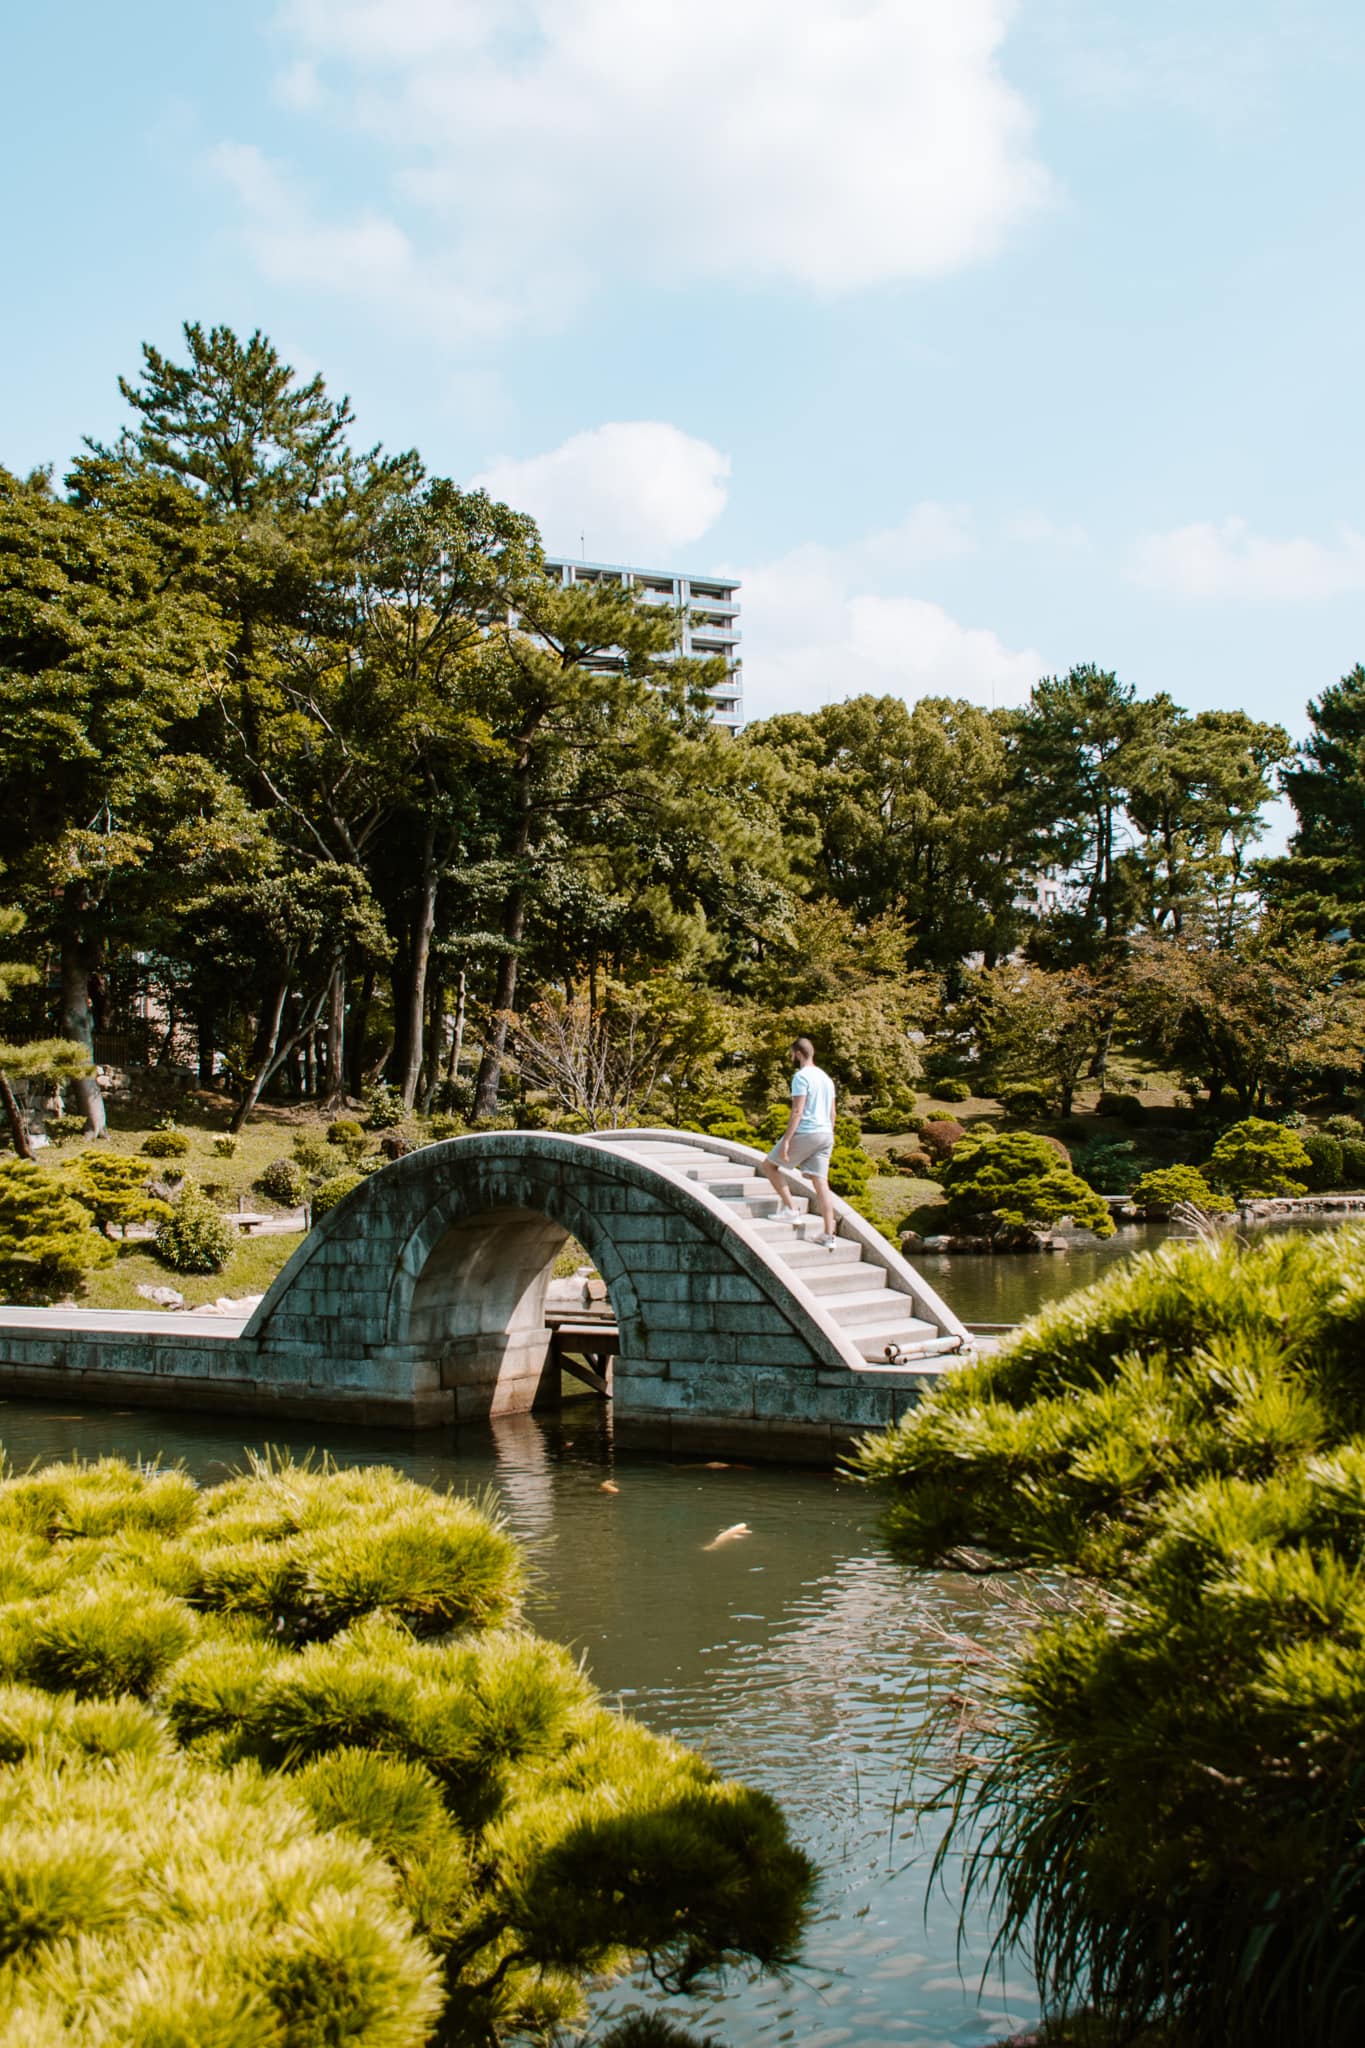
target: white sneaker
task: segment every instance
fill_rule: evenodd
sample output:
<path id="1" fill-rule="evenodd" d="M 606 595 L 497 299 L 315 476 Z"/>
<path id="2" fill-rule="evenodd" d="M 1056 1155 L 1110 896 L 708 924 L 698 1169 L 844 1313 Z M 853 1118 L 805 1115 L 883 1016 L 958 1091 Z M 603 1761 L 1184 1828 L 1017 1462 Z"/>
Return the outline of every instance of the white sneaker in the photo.
<path id="1" fill-rule="evenodd" d="M 837 1235 L 825 1233 L 818 1236 L 815 1241 L 817 1245 L 828 1248 L 834 1246 L 839 1242 Z"/>

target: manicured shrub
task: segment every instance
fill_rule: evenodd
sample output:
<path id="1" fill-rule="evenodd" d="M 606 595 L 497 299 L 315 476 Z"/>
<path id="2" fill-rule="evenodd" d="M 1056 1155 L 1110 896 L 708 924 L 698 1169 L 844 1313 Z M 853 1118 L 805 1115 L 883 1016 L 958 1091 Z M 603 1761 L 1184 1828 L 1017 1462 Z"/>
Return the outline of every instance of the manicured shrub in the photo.
<path id="1" fill-rule="evenodd" d="M 315 1222 L 326 1214 L 365 1180 L 365 1174 L 351 1170 L 344 1170 L 330 1175 L 314 1188 L 311 1197 L 311 1214 Z"/>
<path id="2" fill-rule="evenodd" d="M 899 1172 L 921 1178 L 933 1177 L 938 1170 L 935 1161 L 919 1146 L 891 1147 L 886 1156 L 888 1162 Z"/>
<path id="3" fill-rule="evenodd" d="M 311 1132 L 305 1131 L 296 1134 L 291 1142 L 293 1159 L 306 1175 L 314 1177 L 326 1176 L 336 1169 L 337 1155 L 326 1140 Z"/>
<path id="4" fill-rule="evenodd" d="M 415 2047 L 431 2039 L 455 2048 L 578 2032 L 584 1983 L 640 1962 L 679 1982 L 740 1962 L 780 1966 L 793 1956 L 813 1876 L 768 1797 L 721 1779 L 699 1758 L 604 1709 L 573 1653 L 533 1636 L 522 1623 L 523 1560 L 501 1523 L 466 1498 L 438 1495 L 382 1467 L 337 1471 L 267 1460 L 217 1488 L 108 1461 L 52 1466 L 0 1484 L 0 1944 L 6 2029 L 27 2044 L 154 2044 L 154 2048 Z"/>
<path id="5" fill-rule="evenodd" d="M 176 1129 L 171 1128 L 152 1131 L 143 1139 L 141 1149 L 145 1156 L 160 1160 L 186 1157 L 191 1149 L 191 1141 L 186 1134 Z"/>
<path id="6" fill-rule="evenodd" d="M 86 1129 L 86 1120 L 83 1116 L 63 1114 L 46 1118 L 43 1128 L 50 1144 L 58 1146 L 82 1136 Z"/>
<path id="7" fill-rule="evenodd" d="M 1296 1134 L 1308 1155 L 1310 1163 L 1307 1178 L 1310 1190 L 1323 1191 L 1340 1188 L 1343 1184 L 1344 1156 L 1342 1139 L 1324 1130 L 1307 1129 Z"/>
<path id="8" fill-rule="evenodd" d="M 378 1082 L 365 1095 L 365 1128 L 371 1132 L 395 1129 L 405 1121 L 408 1113 L 400 1092 L 388 1082 Z"/>
<path id="9" fill-rule="evenodd" d="M 998 1940 L 1023 1943 L 1053 2018 L 1098 2010 L 1088 2041 L 1234 2042 L 1243 2048 L 1339 2048 L 1365 2034 L 1365 1880 L 1359 1784 L 1360 1702 L 1365 1693 L 1365 1391 L 1358 1364 L 1365 1313 L 1365 1229 L 1350 1228 L 1239 1245 L 1167 1244 L 1041 1313 L 995 1356 L 951 1375 L 894 1429 L 864 1446 L 862 1469 L 888 1485 L 895 1541 L 915 1563 L 1033 1566 L 1072 1577 L 1063 1600 L 1045 1599 L 1011 1651 L 982 1659 L 941 1725 L 948 1856 L 966 1854 L 967 1902 L 988 1897 Z"/>
<path id="10" fill-rule="evenodd" d="M 1097 1100 L 1095 1114 L 1099 1116 L 1115 1116 L 1125 1123 L 1138 1124 L 1145 1119 L 1146 1111 L 1140 1097 L 1136 1094 L 1105 1090 L 1101 1092 Z"/>
<path id="11" fill-rule="evenodd" d="M 1365 1139 L 1365 1126 L 1358 1117 L 1347 1113 L 1335 1113 L 1322 1120 L 1322 1130 L 1344 1141 Z"/>
<path id="12" fill-rule="evenodd" d="M 911 1128 L 903 1111 L 888 1103 L 872 1103 L 862 1113 L 861 1120 L 862 1128 L 866 1133 L 899 1135 L 906 1132 Z"/>
<path id="13" fill-rule="evenodd" d="M 366 1132 L 358 1120 L 349 1117 L 334 1119 L 327 1128 L 326 1142 L 347 1152 L 354 1146 L 364 1146 L 367 1142 Z M 441 1119 L 433 1118 L 433 1127 Z"/>
<path id="14" fill-rule="evenodd" d="M 966 1101 L 972 1096 L 973 1088 L 969 1081 L 959 1076 L 947 1076 L 937 1081 L 933 1086 L 933 1095 L 938 1100 L 951 1103 L 961 1103 Z"/>
<path id="15" fill-rule="evenodd" d="M 150 1192 L 147 1166 L 138 1159 L 88 1148 L 68 1174 L 67 1184 L 75 1198 L 90 1211 L 98 1227 L 105 1232 L 118 1226 L 126 1237 L 127 1224 L 141 1222 L 165 1222 L 173 1212 L 168 1204 Z"/>
<path id="16" fill-rule="evenodd" d="M 950 1221 L 1003 1238 L 1022 1237 L 1066 1217 L 1101 1236 L 1113 1235 L 1114 1225 L 1104 1202 L 1087 1184 L 1069 1170 L 1052 1145 L 1036 1134 L 979 1128 L 964 1135 L 953 1150 L 942 1176 Z"/>
<path id="17" fill-rule="evenodd" d="M 953 1119 L 928 1119 L 922 1125 L 920 1135 L 922 1146 L 936 1162 L 944 1162 L 951 1156 L 956 1146 L 966 1135 L 965 1127 Z"/>
<path id="18" fill-rule="evenodd" d="M 430 1118 L 430 1128 L 433 1141 L 442 1142 L 464 1135 L 468 1128 L 465 1118 L 457 1112 L 439 1112 Z M 351 1140 L 346 1142 L 348 1157 L 358 1157 Z M 364 1148 L 364 1132 L 359 1132 L 360 1150 Z M 329 1131 L 329 1140 L 332 1131 L 338 1127 L 334 1124 Z"/>
<path id="19" fill-rule="evenodd" d="M 1305 1194 L 1312 1161 L 1301 1137 L 1280 1124 L 1250 1117 L 1228 1128 L 1219 1138 L 1209 1158 L 1207 1177 L 1236 1195 L 1248 1197 L 1293 1196 Z"/>
<path id="20" fill-rule="evenodd" d="M 212 1150 L 217 1157 L 228 1159 L 235 1157 L 238 1147 L 238 1138 L 231 1134 L 221 1134 L 212 1140 Z"/>
<path id="21" fill-rule="evenodd" d="M 157 1255 L 175 1271 L 187 1274 L 206 1274 L 219 1272 L 225 1267 L 237 1243 L 235 1227 L 219 1212 L 193 1179 L 186 1178 L 169 1219 L 161 1224 L 155 1239 Z"/>
<path id="22" fill-rule="evenodd" d="M 1023 1123 L 1037 1121 L 1048 1115 L 1052 1105 L 1047 1090 L 1040 1084 L 1017 1083 L 1001 1087 L 997 1092 L 997 1099 L 1008 1118 Z"/>
<path id="23" fill-rule="evenodd" d="M 113 1245 L 93 1227 L 90 1211 L 73 1197 L 64 1182 L 35 1163 L 14 1159 L 0 1162 L 0 1297 L 12 1303 L 37 1304 L 54 1301 L 80 1289 L 87 1274 L 115 1257 Z"/>
<path id="24" fill-rule="evenodd" d="M 1365 1188 L 1365 1139 L 1343 1138 L 1342 1143 L 1343 1162 L 1342 1173 L 1342 1185 L 1351 1189 Z"/>
<path id="25" fill-rule="evenodd" d="M 298 1160 L 280 1157 L 270 1162 L 257 1178 L 255 1185 L 268 1199 L 285 1206 L 296 1207 L 303 1203 L 308 1191 L 307 1175 Z"/>
<path id="26" fill-rule="evenodd" d="M 1177 1204 L 1188 1204 L 1209 1215 L 1232 1213 L 1236 1205 L 1224 1192 L 1213 1188 L 1198 1169 L 1188 1165 L 1177 1164 L 1147 1172 L 1138 1179 L 1131 1190 L 1131 1198 L 1135 1206 L 1142 1208 L 1149 1217 L 1166 1218 Z"/>

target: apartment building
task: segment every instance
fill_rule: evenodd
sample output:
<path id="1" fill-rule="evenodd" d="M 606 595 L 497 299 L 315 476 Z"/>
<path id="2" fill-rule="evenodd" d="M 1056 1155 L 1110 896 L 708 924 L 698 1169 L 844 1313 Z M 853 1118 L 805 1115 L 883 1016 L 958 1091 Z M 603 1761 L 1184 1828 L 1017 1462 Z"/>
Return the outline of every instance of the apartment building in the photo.
<path id="1" fill-rule="evenodd" d="M 645 599 L 683 612 L 679 653 L 699 658 L 724 657 L 726 664 L 726 680 L 712 692 L 715 722 L 735 732 L 742 723 L 742 672 L 737 581 L 711 576 L 699 577 L 622 565 L 554 558 L 546 561 L 547 574 L 564 585 L 616 584 L 639 592 Z M 613 664 L 610 653 L 600 657 L 604 668 Z"/>

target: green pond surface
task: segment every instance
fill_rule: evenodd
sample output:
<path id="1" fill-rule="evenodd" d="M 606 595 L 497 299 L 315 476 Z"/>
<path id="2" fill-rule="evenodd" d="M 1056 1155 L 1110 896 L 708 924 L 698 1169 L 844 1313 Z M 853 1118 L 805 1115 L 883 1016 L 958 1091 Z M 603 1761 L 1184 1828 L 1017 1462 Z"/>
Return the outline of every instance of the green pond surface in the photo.
<path id="1" fill-rule="evenodd" d="M 1091 1284 L 1120 1260 L 1156 1247 L 1174 1235 L 1167 1224 L 1121 1224 L 1110 1239 L 1100 1240 L 1087 1233 L 1077 1233 L 1064 1251 L 988 1254 L 914 1252 L 912 1262 L 961 1319 L 970 1324 L 1018 1324 L 1046 1304 Z M 1252 1242 L 1270 1233 L 1340 1227 L 1340 1219 L 1305 1218 L 1239 1225 L 1235 1233 L 1241 1242 Z"/>
<path id="2" fill-rule="evenodd" d="M 932 1687 L 951 1682 L 955 1636 L 998 1641 L 1014 1625 L 1007 1587 L 910 1569 L 889 1557 L 878 1536 L 876 1499 L 831 1475 L 772 1467 L 718 1469 L 615 1451 L 603 1408 L 585 1400 L 549 1422 L 524 1418 L 436 1439 L 272 1424 L 272 1442 L 329 1452 L 342 1463 L 388 1462 L 432 1486 L 493 1492 L 534 1555 L 538 1575 L 531 1620 L 580 1651 L 600 1688 L 650 1725 L 702 1750 L 720 1769 L 770 1789 L 823 1874 L 802 1966 L 787 1981 L 734 1979 L 714 1996 L 669 2005 L 678 2018 L 733 2048 L 978 2048 L 1026 2025 L 1038 2010 L 1026 1969 L 1013 1962 L 981 1979 L 989 1930 L 973 1921 L 959 1953 L 957 1897 L 926 1888 L 933 1839 L 916 1830 L 908 1756 Z M 0 1437 L 13 1465 L 79 1452 L 181 1461 L 203 1481 L 218 1480 L 264 1438 L 239 1423 L 147 1411 L 71 1411 L 14 1401 L 0 1404 Z M 602 2014 L 660 2000 L 652 1986 L 619 1982 L 596 2001 Z M 742 1522 L 752 1533 L 708 1550 L 718 1533 Z"/>

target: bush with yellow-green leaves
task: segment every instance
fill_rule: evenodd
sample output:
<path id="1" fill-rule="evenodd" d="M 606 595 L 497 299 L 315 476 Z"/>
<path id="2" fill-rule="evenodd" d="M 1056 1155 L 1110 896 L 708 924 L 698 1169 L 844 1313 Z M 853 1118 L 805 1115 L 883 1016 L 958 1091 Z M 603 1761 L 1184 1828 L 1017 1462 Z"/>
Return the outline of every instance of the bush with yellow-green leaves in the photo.
<path id="1" fill-rule="evenodd" d="M 579 2020 L 585 1979 L 647 1960 L 666 1983 L 684 1987 L 727 1963 L 783 1964 L 795 1954 L 812 1876 L 773 1802 L 603 1706 L 575 1660 L 522 1623 L 523 1559 L 497 1516 L 465 1499 L 437 1495 L 382 1467 L 345 1472 L 272 1461 L 208 1490 L 184 1474 L 106 1461 L 52 1466 L 0 1483 L 0 2038 L 32 2048 L 312 2048 L 489 2043 Z"/>

